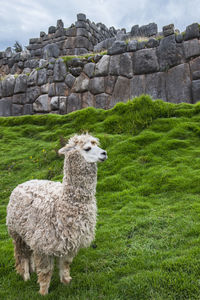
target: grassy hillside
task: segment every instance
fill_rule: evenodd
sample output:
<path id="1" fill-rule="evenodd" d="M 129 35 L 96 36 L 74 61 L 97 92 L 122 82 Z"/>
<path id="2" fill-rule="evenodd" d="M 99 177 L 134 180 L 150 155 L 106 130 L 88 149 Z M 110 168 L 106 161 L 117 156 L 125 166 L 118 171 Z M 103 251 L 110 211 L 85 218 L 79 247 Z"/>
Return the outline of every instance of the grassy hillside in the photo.
<path id="1" fill-rule="evenodd" d="M 111 110 L 106 111 L 89 108 L 63 116 L 52 115 L 0 118 L 0 299 L 44 299 L 37 294 L 38 288 L 36 275 L 32 275 L 31 281 L 24 283 L 14 270 L 13 247 L 5 227 L 6 207 L 11 191 L 17 184 L 33 178 L 56 180 L 62 180 L 63 158 L 58 156 L 57 151 L 73 133 L 88 131 L 100 139 L 102 147 L 106 149 L 109 157 L 107 161 L 99 165 L 97 190 L 98 216 L 96 239 L 90 248 L 81 250 L 72 265 L 71 272 L 73 279 L 69 286 L 63 286 L 59 281 L 58 273 L 54 272 L 49 292 L 45 299 L 95 300 L 97 299 L 114 300 L 128 299 L 137 300 L 200 299 L 200 148 L 200 104 L 193 105 L 185 104 L 176 105 L 152 100 L 146 95 L 126 103 L 120 103 Z"/>

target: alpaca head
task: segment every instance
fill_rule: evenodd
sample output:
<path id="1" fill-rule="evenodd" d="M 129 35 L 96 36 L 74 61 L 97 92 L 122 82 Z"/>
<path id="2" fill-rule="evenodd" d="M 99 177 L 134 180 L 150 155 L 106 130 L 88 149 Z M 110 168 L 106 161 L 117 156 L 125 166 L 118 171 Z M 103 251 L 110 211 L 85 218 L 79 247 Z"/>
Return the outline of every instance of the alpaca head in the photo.
<path id="1" fill-rule="evenodd" d="M 68 143 L 68 144 L 59 150 L 58 153 L 64 155 L 73 150 L 78 150 L 84 159 L 89 163 L 104 162 L 107 158 L 107 152 L 99 147 L 99 142 L 97 138 L 95 138 L 88 134 L 83 134 L 81 135 L 76 135 L 71 138 L 70 139 Z"/>

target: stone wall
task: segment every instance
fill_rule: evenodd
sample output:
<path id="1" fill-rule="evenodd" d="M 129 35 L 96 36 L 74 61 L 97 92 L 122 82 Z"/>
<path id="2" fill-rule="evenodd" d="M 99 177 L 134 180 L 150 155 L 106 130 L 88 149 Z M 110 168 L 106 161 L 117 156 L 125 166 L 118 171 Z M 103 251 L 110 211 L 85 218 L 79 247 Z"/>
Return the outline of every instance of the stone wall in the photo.
<path id="1" fill-rule="evenodd" d="M 176 34 L 172 25 L 163 27 L 163 36 L 159 39 L 152 37 L 146 40 L 140 42 L 135 39 L 130 39 L 129 42 L 121 40 L 114 40 L 106 55 L 97 55 L 84 56 L 81 58 L 66 57 L 65 59 L 52 57 L 47 59 L 37 59 L 39 67 L 31 70 L 30 74 L 8 75 L 5 79 L 0 82 L 0 116 L 17 116 L 27 114 L 33 114 L 54 113 L 65 114 L 85 107 L 92 106 L 99 108 L 108 109 L 114 106 L 118 101 L 126 101 L 131 98 L 144 93 L 150 94 L 153 99 L 162 99 L 165 101 L 178 103 L 181 102 L 194 103 L 200 100 L 200 52 L 199 25 L 196 23 L 187 27 L 184 34 Z M 35 61 L 33 58 L 26 61 Z"/>

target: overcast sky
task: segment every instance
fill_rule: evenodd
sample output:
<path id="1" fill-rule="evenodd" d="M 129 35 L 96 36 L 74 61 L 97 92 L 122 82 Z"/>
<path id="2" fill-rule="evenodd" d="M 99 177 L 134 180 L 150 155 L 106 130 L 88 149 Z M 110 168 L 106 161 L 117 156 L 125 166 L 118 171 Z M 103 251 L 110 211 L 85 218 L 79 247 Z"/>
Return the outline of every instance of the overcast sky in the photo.
<path id="1" fill-rule="evenodd" d="M 132 26 L 137 24 L 141 26 L 154 22 L 158 24 L 159 31 L 161 31 L 163 26 L 173 23 L 180 31 L 184 31 L 186 26 L 196 22 L 200 23 L 200 0 L 125 0 L 40 0 L 0 0 L 0 50 L 4 50 L 8 47 L 14 45 L 15 41 L 19 41 L 24 46 L 28 46 L 30 38 L 39 37 L 41 31 L 48 32 L 48 26 L 55 25 L 58 19 L 62 19 L 66 28 L 76 21 L 76 15 L 79 13 L 85 13 L 88 19 L 96 23 L 101 22 L 105 24 L 108 28 L 113 26 L 117 29 L 122 28 L 126 28 L 129 32 Z"/>

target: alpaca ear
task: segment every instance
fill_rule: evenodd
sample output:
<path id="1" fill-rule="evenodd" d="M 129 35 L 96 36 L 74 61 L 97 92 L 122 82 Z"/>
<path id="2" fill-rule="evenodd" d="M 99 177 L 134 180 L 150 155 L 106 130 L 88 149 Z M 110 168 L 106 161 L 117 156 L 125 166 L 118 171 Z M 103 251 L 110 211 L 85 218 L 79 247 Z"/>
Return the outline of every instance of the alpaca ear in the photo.
<path id="1" fill-rule="evenodd" d="M 69 151 L 73 149 L 74 149 L 74 147 L 64 146 L 64 147 L 58 150 L 58 154 L 60 155 L 64 155 Z"/>

